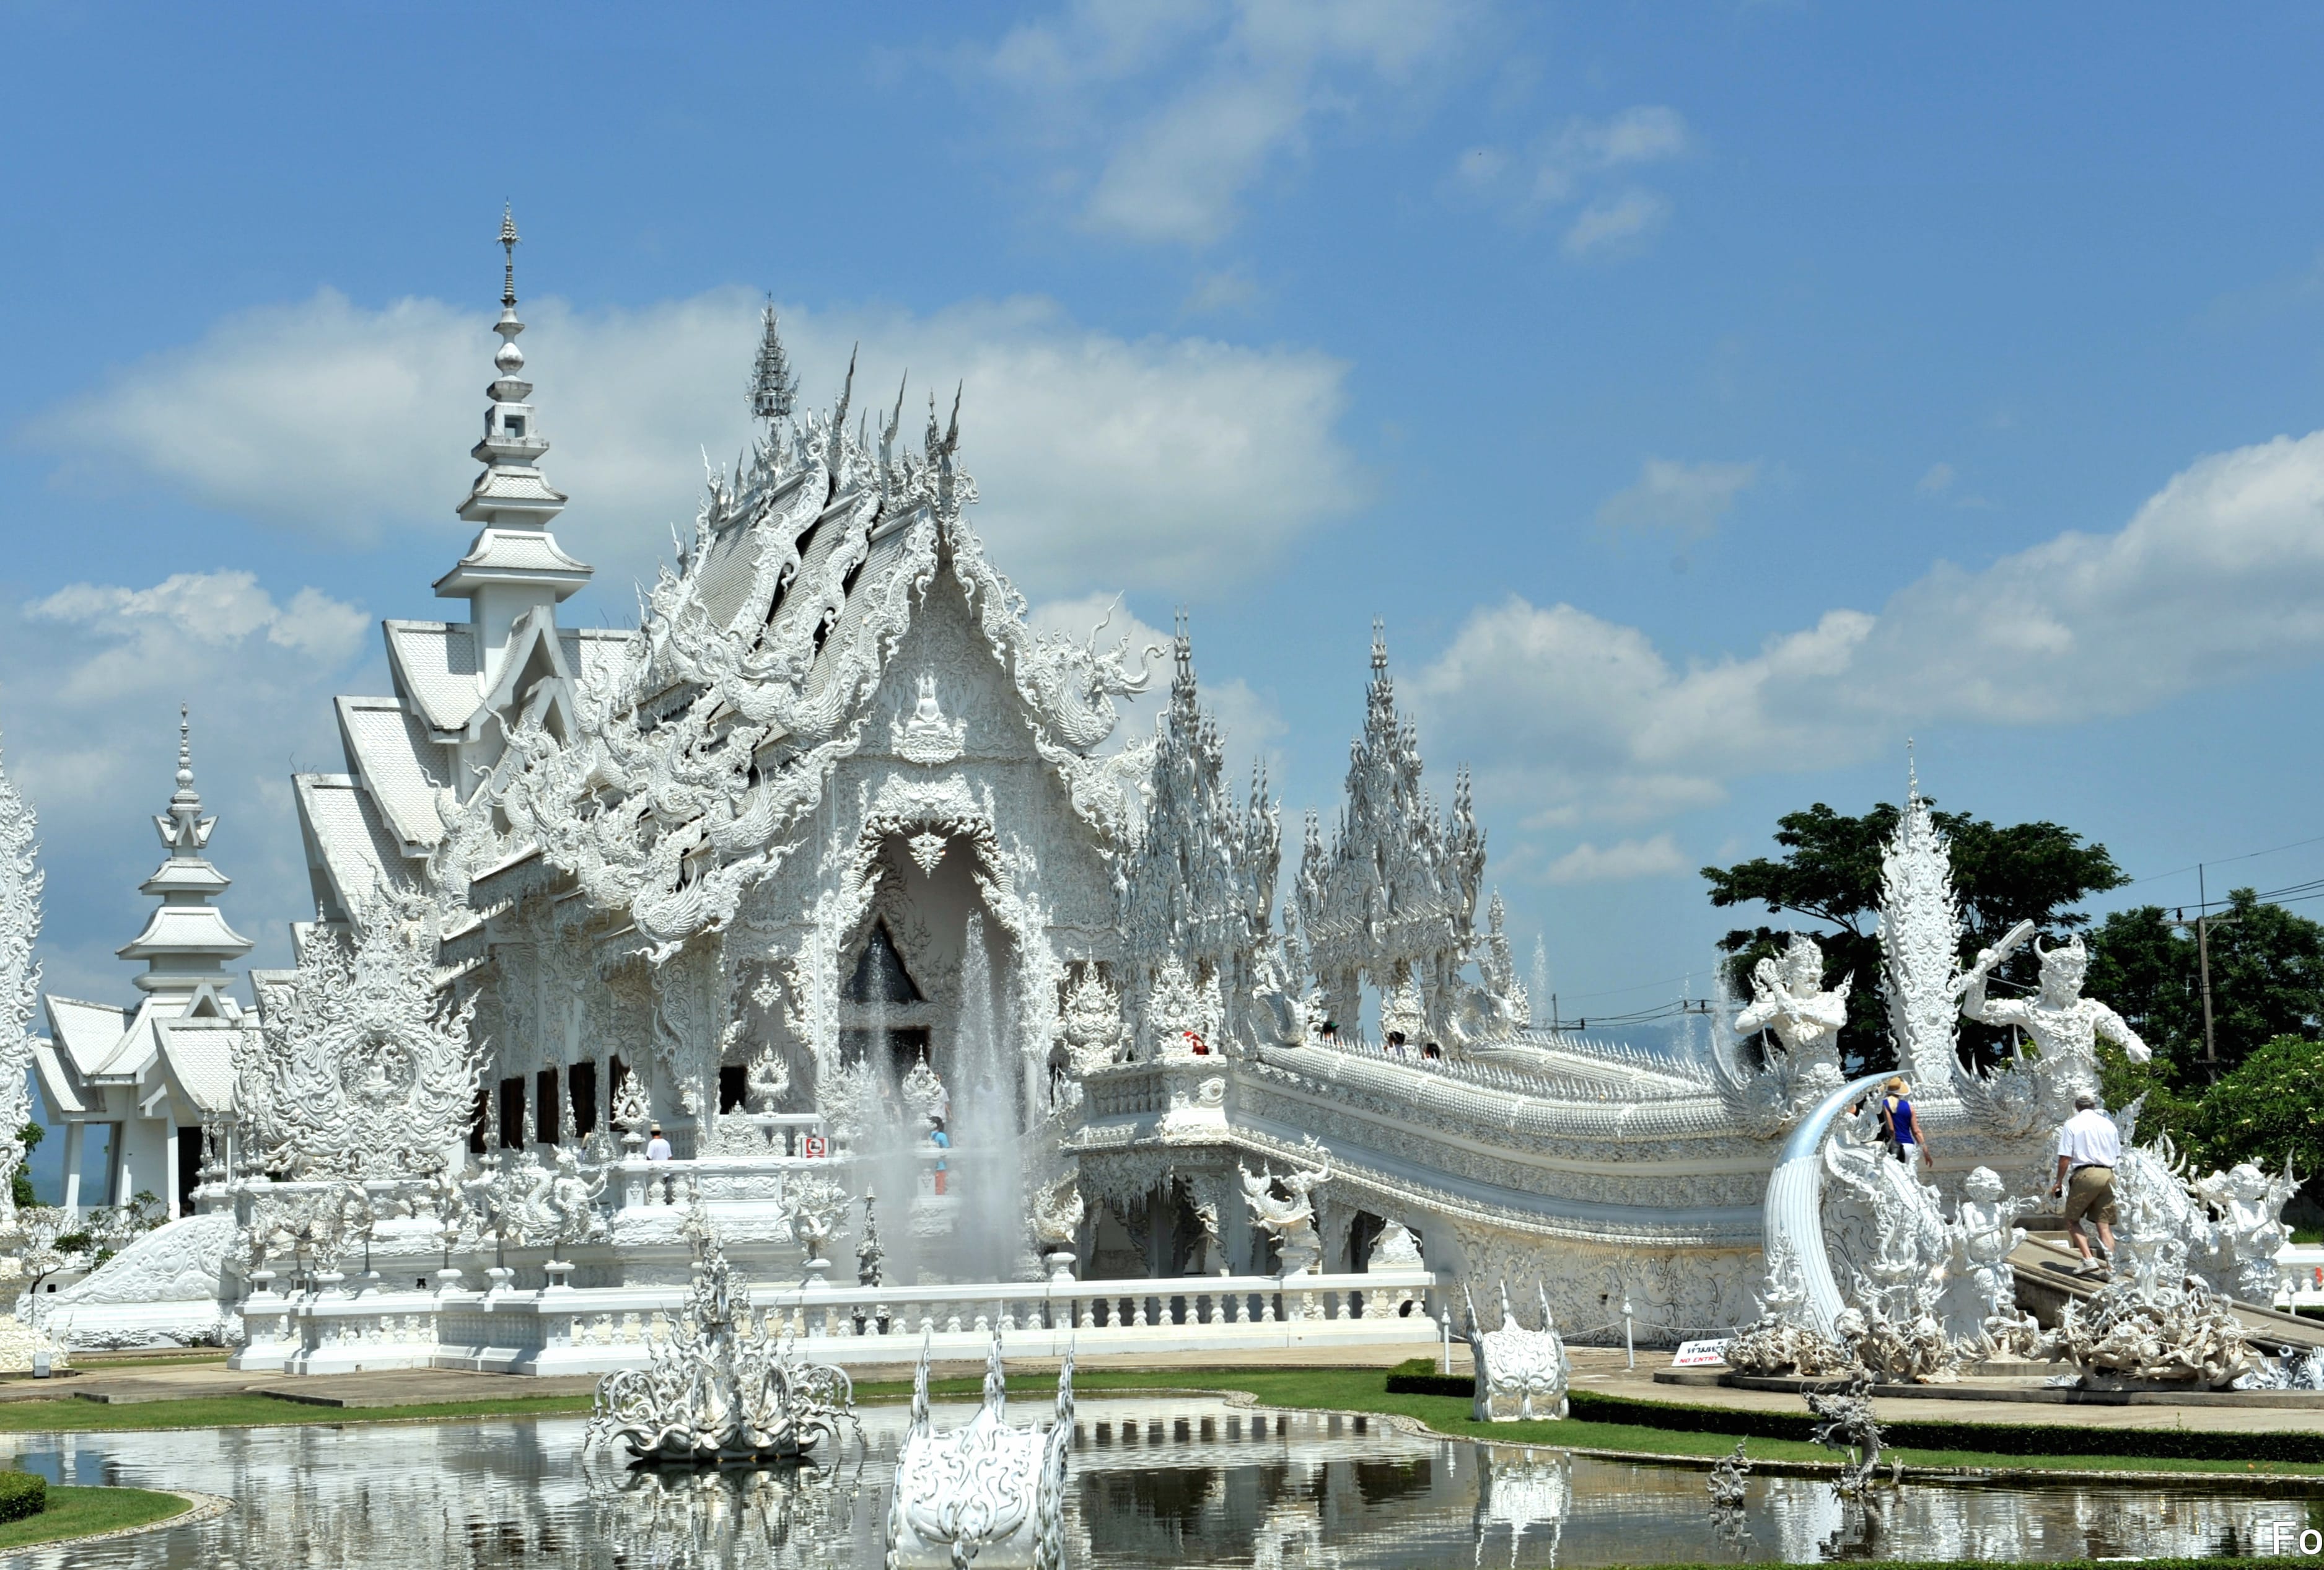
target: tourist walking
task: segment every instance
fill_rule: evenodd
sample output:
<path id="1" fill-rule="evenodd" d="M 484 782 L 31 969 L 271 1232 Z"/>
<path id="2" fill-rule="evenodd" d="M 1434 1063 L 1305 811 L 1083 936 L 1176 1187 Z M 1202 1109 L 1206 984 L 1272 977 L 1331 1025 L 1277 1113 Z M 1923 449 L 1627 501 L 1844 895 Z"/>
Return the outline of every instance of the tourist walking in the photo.
<path id="1" fill-rule="evenodd" d="M 1909 1083 L 1901 1076 L 1892 1076 L 1886 1084 L 1879 1111 L 1882 1135 L 1894 1155 L 1917 1175 L 1916 1159 L 1933 1166 L 1933 1156 L 1921 1130 L 1912 1101 Z"/>
<path id="2" fill-rule="evenodd" d="M 667 1162 L 672 1159 L 673 1151 L 659 1125 L 657 1122 L 650 1126 L 650 1138 L 645 1149 L 645 1159 L 650 1162 Z"/>
<path id="3" fill-rule="evenodd" d="M 2082 1257 L 2081 1274 L 2107 1274 L 2110 1266 L 2094 1258 L 2085 1224 L 2095 1222 L 2107 1261 L 2114 1257 L 2115 1242 L 2111 1228 L 2117 1213 L 2113 1190 L 2115 1168 L 2120 1159 L 2120 1133 L 2114 1121 L 2099 1108 L 2097 1095 L 2085 1090 L 2075 1096 L 2076 1113 L 2061 1126 L 2058 1138 L 2055 1178 L 2052 1193 L 2063 1196 L 2065 1229 Z"/>

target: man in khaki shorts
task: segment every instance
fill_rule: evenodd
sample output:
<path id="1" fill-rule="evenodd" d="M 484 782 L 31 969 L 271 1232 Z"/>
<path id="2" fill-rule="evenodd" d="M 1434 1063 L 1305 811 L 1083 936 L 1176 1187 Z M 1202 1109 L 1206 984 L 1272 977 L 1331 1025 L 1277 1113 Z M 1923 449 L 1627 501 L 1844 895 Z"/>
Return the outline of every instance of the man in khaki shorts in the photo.
<path id="1" fill-rule="evenodd" d="M 2116 1214 L 2112 1190 L 2115 1168 L 2120 1157 L 2120 1135 L 2113 1120 L 2098 1108 L 2096 1095 L 2086 1091 L 2075 1096 L 2076 1113 L 2061 1128 L 2058 1140 L 2056 1178 L 2052 1193 L 2064 1195 L 2064 1216 L 2068 1233 L 2082 1256 L 2081 1274 L 2106 1274 L 2108 1267 L 2094 1258 L 2084 1224 L 2094 1221 L 2107 1258 L 2113 1258 L 2115 1243 L 2111 1228 Z"/>

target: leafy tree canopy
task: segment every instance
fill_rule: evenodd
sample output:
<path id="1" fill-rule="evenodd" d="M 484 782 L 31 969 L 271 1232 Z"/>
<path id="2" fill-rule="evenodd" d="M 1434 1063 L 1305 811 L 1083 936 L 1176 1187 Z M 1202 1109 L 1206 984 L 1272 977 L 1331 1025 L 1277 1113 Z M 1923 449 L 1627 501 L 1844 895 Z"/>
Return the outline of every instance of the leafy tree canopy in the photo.
<path id="1" fill-rule="evenodd" d="M 2316 1035 L 2324 1030 L 2324 925 L 2257 899 L 2254 890 L 2233 891 L 2227 909 L 2207 923 L 2218 1076 L 2227 1076 L 2258 1050 L 2283 1038 Z M 2119 1011 L 2155 1054 L 2160 1082 L 2181 1095 L 2200 1096 L 2215 1076 L 2204 1061 L 2200 956 L 2194 932 L 2174 926 L 2163 907 L 2147 906 L 2109 915 L 2090 938 L 2092 958 L 2089 991 Z"/>
<path id="2" fill-rule="evenodd" d="M 1851 1072 L 1869 1072 L 1894 1064 L 1880 992 L 1880 955 L 1877 931 L 1881 854 L 1902 816 L 1896 806 L 1882 802 L 1862 816 L 1848 817 L 1819 803 L 1779 818 L 1775 839 L 1784 854 L 1702 871 L 1716 907 L 1763 903 L 1773 916 L 1793 911 L 1823 926 L 1815 935 L 1825 948 L 1827 985 L 1853 974 L 1849 1024 L 1840 1044 Z M 2088 915 L 2068 909 L 2089 894 L 2119 886 L 2126 881 L 2105 847 L 2047 820 L 2003 827 L 1962 813 L 1932 812 L 1933 823 L 1950 841 L 1954 883 L 1964 918 L 1963 961 L 1997 941 L 2018 920 L 2029 919 L 2049 937 L 2088 924 Z M 1785 930 L 1763 925 L 1730 930 L 1721 941 L 1731 987 L 1748 993 L 1751 966 L 1787 941 Z M 2029 945 L 2002 967 L 2000 981 L 2030 986 L 2037 965 Z M 1963 1021 L 1963 1041 L 1989 1062 L 2001 1047 L 1997 1032 Z"/>

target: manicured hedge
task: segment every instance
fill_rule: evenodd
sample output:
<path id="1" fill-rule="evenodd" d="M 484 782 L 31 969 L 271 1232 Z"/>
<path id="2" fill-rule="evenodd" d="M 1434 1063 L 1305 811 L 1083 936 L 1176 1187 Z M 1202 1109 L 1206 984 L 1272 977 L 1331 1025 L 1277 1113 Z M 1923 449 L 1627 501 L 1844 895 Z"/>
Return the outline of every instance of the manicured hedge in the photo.
<path id="1" fill-rule="evenodd" d="M 42 1513 L 47 1507 L 47 1482 L 41 1475 L 14 1471 L 0 1472 L 0 1523 L 17 1521 Z"/>
<path id="2" fill-rule="evenodd" d="M 2157 1459 L 2324 1464 L 2324 1432 L 2234 1432 L 2153 1428 L 2120 1428 L 1937 1420 L 1904 1420 L 1885 1426 L 1886 1443 L 1891 1447 L 2022 1455 L 2105 1455 Z M 1577 1390 L 1570 1391 L 1570 1416 L 1580 1420 L 1735 1436 L 1810 1441 L 1819 1421 L 1805 1412 L 1775 1412 L 1639 1400 L 1632 1398 Z M 1438 1375 L 1425 1360 L 1414 1360 L 1388 1373 L 1388 1392 L 1471 1398 L 1474 1385 L 1470 1377 Z"/>

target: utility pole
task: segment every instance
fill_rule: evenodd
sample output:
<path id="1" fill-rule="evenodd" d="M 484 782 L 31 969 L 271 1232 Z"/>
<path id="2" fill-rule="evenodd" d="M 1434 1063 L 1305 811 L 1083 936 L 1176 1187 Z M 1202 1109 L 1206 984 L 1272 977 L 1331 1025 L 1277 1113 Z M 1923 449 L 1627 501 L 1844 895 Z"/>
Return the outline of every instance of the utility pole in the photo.
<path id="1" fill-rule="evenodd" d="M 2202 1002 L 2206 1070 L 2209 1080 L 2214 1084 L 2218 1080 L 2212 1000 L 2208 964 L 2208 900 L 2204 866 L 2199 863 L 2199 915 L 2197 922 L 2199 968 Z"/>

